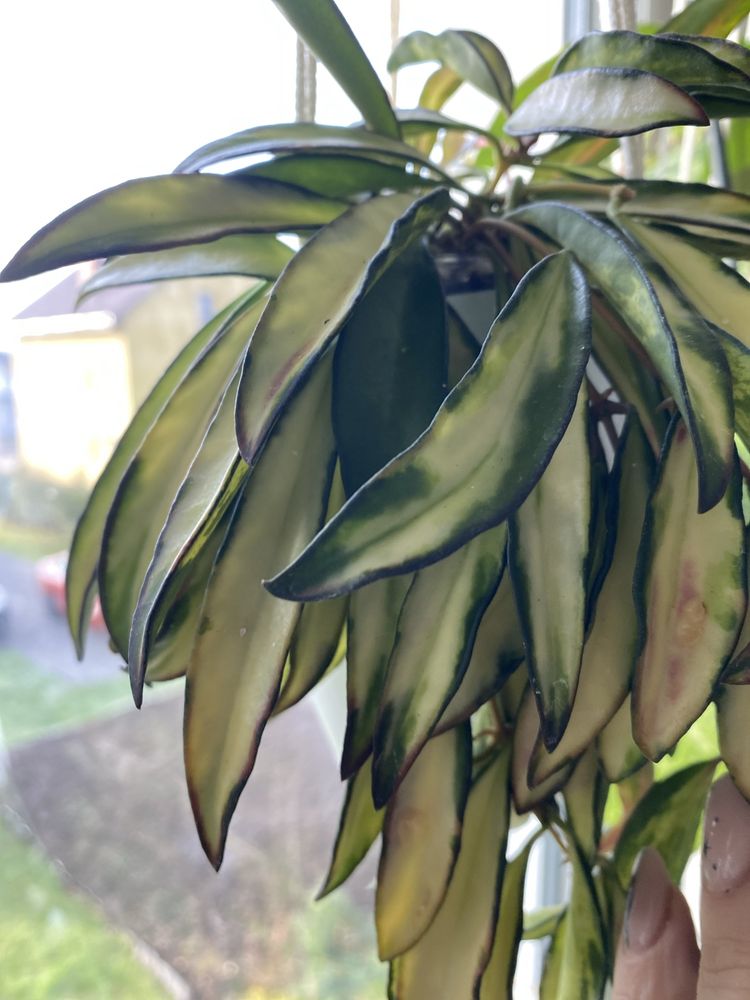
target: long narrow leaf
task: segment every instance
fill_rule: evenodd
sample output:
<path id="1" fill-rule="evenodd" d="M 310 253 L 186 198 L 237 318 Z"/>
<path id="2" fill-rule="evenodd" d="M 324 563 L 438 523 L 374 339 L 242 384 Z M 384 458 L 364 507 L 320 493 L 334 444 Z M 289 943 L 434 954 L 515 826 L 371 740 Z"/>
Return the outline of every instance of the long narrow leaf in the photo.
<path id="1" fill-rule="evenodd" d="M 701 34 L 724 37 L 750 12 L 750 0 L 693 0 L 683 10 L 676 14 L 662 26 L 662 31 L 697 35 Z"/>
<path id="2" fill-rule="evenodd" d="M 271 443 L 264 459 L 248 478 L 209 581 L 197 637 L 188 668 L 185 698 L 184 743 L 186 774 L 196 823 L 205 852 L 215 868 L 221 864 L 229 824 L 241 791 L 253 767 L 260 739 L 278 693 L 284 663 L 301 607 L 272 600 L 261 586 L 261 578 L 305 543 L 323 519 L 332 470 L 333 437 L 327 410 L 330 399 L 330 365 L 325 362 L 295 401 Z"/>
<path id="3" fill-rule="evenodd" d="M 363 486 L 293 565 L 268 585 L 271 592 L 289 599 L 318 599 L 346 591 L 382 576 L 422 567 L 453 551 L 476 534 L 500 522 L 516 509 L 540 478 L 570 419 L 590 347 L 589 293 L 579 268 L 568 254 L 547 257 L 528 274 L 494 324 L 476 364 L 445 401 L 428 431 L 411 447 Z M 519 448 L 518 428 L 532 420 L 539 431 Z"/>
<path id="4" fill-rule="evenodd" d="M 274 0 L 287 19 L 312 51 L 326 67 L 360 111 L 370 127 L 377 132 L 398 138 L 399 130 L 386 93 L 367 57 L 333 0 Z"/>
<path id="5" fill-rule="evenodd" d="M 68 560 L 66 576 L 66 607 L 69 626 L 79 658 L 83 655 L 86 632 L 95 591 L 97 569 L 107 515 L 122 478 L 149 431 L 151 426 L 175 390 L 201 355 L 246 308 L 258 293 L 254 291 L 243 296 L 224 310 L 194 336 L 168 368 L 136 413 L 95 485 L 76 527 Z"/>
<path id="6" fill-rule="evenodd" d="M 545 745 L 550 752 L 557 745 L 566 729 L 576 691 L 583 649 L 586 609 L 586 566 L 588 561 L 591 513 L 591 474 L 588 443 L 587 392 L 583 386 L 579 391 L 575 409 L 565 433 L 539 482 L 510 520 L 508 561 L 523 629 L 529 670 L 542 721 L 541 734 Z"/>
<path id="7" fill-rule="evenodd" d="M 390 996 L 398 1000 L 433 1000 L 439 996 L 459 998 L 476 995 L 483 972 L 489 962 L 505 865 L 505 850 L 510 817 L 508 790 L 508 749 L 478 777 L 470 794 L 465 814 L 461 850 L 445 899 L 433 922 L 417 944 L 398 958 L 391 966 Z"/>
<path id="8" fill-rule="evenodd" d="M 349 209 L 341 218 L 311 239 L 297 254 L 279 279 L 247 352 L 237 399 L 237 428 L 240 451 L 252 466 L 286 403 L 308 375 L 315 363 L 362 297 L 393 261 L 444 215 L 451 201 L 443 188 L 421 197 L 404 194 L 377 197 Z"/>
<path id="9" fill-rule="evenodd" d="M 512 216 L 541 230 L 561 245 L 573 251 L 599 287 L 621 314 L 645 349 L 680 410 L 689 428 L 698 464 L 700 480 L 699 509 L 704 512 L 717 503 L 724 494 L 733 466 L 733 424 L 731 388 L 726 361 L 717 343 L 703 321 L 659 272 L 646 268 L 647 261 L 617 231 L 574 207 L 557 203 L 540 203 L 517 210 Z M 660 281 L 661 300 L 651 279 L 652 275 Z"/>
<path id="10" fill-rule="evenodd" d="M 234 436 L 233 407 L 238 378 L 237 374 L 227 387 L 216 413 L 177 493 L 156 543 L 153 557 L 146 571 L 132 618 L 128 646 L 128 663 L 131 682 L 137 702 L 141 700 L 148 652 L 153 636 L 156 607 L 171 578 L 189 552 L 192 559 L 206 539 L 200 535 L 206 520 L 220 521 L 235 499 L 248 472 L 238 453 Z"/>
<path id="11" fill-rule="evenodd" d="M 86 297 L 103 289 L 157 281 L 207 276 L 242 275 L 275 280 L 291 258 L 294 252 L 270 234 L 243 234 L 236 236 L 229 236 L 204 244 L 198 244 L 113 258 L 96 270 L 83 286 L 79 295 L 79 302 Z"/>
<path id="12" fill-rule="evenodd" d="M 633 728 L 636 741 L 646 756 L 656 761 L 669 751 L 706 707 L 723 668 L 732 653 L 746 609 L 747 589 L 739 469 L 735 469 L 724 499 L 708 513 L 696 514 L 697 477 L 686 430 L 681 422 L 674 426 L 665 445 L 658 481 L 650 503 L 639 552 L 636 582 L 634 590 L 644 643 L 634 679 Z"/>
<path id="13" fill-rule="evenodd" d="M 259 178 L 242 182 L 219 176 L 159 176 L 126 182 L 87 199 L 62 214 L 42 229 L 23 246 L 0 274 L 0 281 L 15 280 L 73 263 L 113 255 L 156 250 L 214 240 L 232 233 L 251 232 L 263 233 L 315 229 L 329 222 L 342 212 L 344 205 L 280 183 Z"/>
<path id="14" fill-rule="evenodd" d="M 387 801 L 421 751 L 435 725 L 457 689 L 470 660 L 476 632 L 485 609 L 496 589 L 504 567 L 507 527 L 502 525 L 479 536 L 444 560 L 420 572 L 406 596 L 399 620 L 397 634 L 382 694 L 374 745 L 373 792 L 376 805 Z"/>
<path id="15" fill-rule="evenodd" d="M 389 60 L 388 67 L 391 73 L 406 65 L 426 61 L 437 61 L 509 110 L 513 99 L 513 82 L 506 62 L 501 52 L 490 40 L 475 32 L 449 29 L 436 36 L 423 31 L 416 31 L 399 40 Z"/>
<path id="16" fill-rule="evenodd" d="M 466 724 L 428 742 L 412 769 L 388 805 L 383 832 L 383 845 L 379 865 L 375 912 L 380 960 L 389 960 L 403 953 L 416 944 L 436 917 L 450 884 L 460 847 L 464 812 L 471 782 L 471 728 Z"/>
<path id="17" fill-rule="evenodd" d="M 314 152 L 304 151 L 283 154 L 233 171 L 230 176 L 238 178 L 247 177 L 262 177 L 297 186 L 325 197 L 348 198 L 366 193 L 377 193 L 385 189 L 397 191 L 427 189 L 434 187 L 441 182 L 436 176 L 425 171 L 407 170 L 408 161 L 383 159 L 373 156 L 357 155 L 353 152 Z"/>
<path id="18" fill-rule="evenodd" d="M 170 399 L 151 428 L 123 476 L 108 512 L 103 536 L 98 578 L 103 613 L 112 639 L 121 653 L 127 655 L 129 633 L 140 590 L 160 533 L 173 502 L 201 443 L 258 320 L 263 303 L 257 302 L 239 313 L 193 367 Z M 136 684 L 137 704 L 140 697 Z"/>
<path id="19" fill-rule="evenodd" d="M 178 165 L 175 172 L 190 173 L 230 159 L 272 153 L 335 153 L 362 156 L 376 161 L 383 160 L 415 163 L 428 168 L 434 173 L 441 174 L 439 168 L 415 149 L 399 140 L 376 134 L 361 128 L 322 125 L 314 123 L 284 123 L 270 126 L 261 126 L 241 131 L 208 143 L 192 153 Z"/>
<path id="20" fill-rule="evenodd" d="M 375 810 L 371 796 L 371 764 L 368 760 L 355 775 L 349 780 L 340 818 L 339 826 L 327 875 L 317 898 L 322 898 L 342 884 L 352 873 L 363 859 L 381 831 L 386 810 Z"/>

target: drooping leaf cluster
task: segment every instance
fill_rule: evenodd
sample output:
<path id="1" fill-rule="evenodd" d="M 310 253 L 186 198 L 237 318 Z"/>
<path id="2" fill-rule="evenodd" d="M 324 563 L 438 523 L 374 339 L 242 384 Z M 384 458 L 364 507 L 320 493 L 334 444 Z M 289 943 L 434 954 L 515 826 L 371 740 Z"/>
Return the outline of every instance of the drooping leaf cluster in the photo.
<path id="1" fill-rule="evenodd" d="M 113 645 L 126 661 L 137 705 L 146 685 L 185 675 L 185 769 L 199 835 L 212 864 L 221 864 L 229 823 L 270 717 L 298 702 L 332 669 L 346 669 L 348 717 L 340 770 L 349 785 L 324 893 L 341 884 L 382 834 L 376 908 L 379 954 L 391 963 L 390 996 L 397 999 L 510 997 L 520 937 L 551 936 L 541 995 L 560 998 L 601 995 L 610 972 L 632 861 L 645 842 L 659 847 L 676 879 L 687 859 L 716 761 L 698 762 L 632 797 L 633 780 L 671 750 L 713 701 L 717 704 L 722 755 L 742 790 L 750 796 L 746 527 L 742 507 L 750 433 L 750 289 L 741 271 L 750 254 L 750 198 L 727 187 L 621 177 L 611 169 L 618 137 L 660 128 L 750 116 L 750 55 L 724 37 L 750 9 L 750 2 L 697 0 L 655 35 L 617 32 L 589 34 L 516 87 L 500 49 L 474 31 L 416 32 L 397 43 L 390 69 L 416 62 L 435 64 L 416 110 L 396 110 L 331 0 L 277 2 L 357 105 L 363 122 L 348 128 L 302 123 L 257 127 L 207 144 L 186 158 L 172 175 L 136 180 L 91 197 L 39 231 L 3 270 L 4 281 L 83 260 L 107 258 L 83 290 L 84 296 L 119 285 L 211 274 L 247 275 L 248 291 L 194 335 L 143 403 L 97 483 L 75 533 L 68 566 L 67 603 L 71 632 L 81 655 L 91 606 L 97 591 Z M 565 906 L 523 920 L 523 888 L 533 840 L 509 860 L 505 843 L 513 812 L 535 814 L 564 843 L 571 866 L 571 895 Z M 442 107 L 459 86 L 474 86 L 498 103 L 490 129 L 451 120 Z M 605 799 L 615 786 L 632 809 L 620 828 L 602 831 Z M 479 324 L 453 293 L 474 289 L 488 319 Z"/>

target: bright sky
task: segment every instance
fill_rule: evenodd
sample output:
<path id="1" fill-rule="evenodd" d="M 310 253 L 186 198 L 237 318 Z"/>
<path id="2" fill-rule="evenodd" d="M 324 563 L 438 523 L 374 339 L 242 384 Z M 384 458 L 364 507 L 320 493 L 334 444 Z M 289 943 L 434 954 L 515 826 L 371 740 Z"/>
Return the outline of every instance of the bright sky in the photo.
<path id="1" fill-rule="evenodd" d="M 4 4 L 0 20 L 0 72 L 2 156 L 0 178 L 0 262 L 4 264 L 35 230 L 83 197 L 130 178 L 168 172 L 185 154 L 206 141 L 253 125 L 294 119 L 294 35 L 271 0 L 129 0 L 129 4 L 107 4 L 97 0 L 26 0 Z M 401 0 L 401 33 L 420 28 L 435 32 L 448 27 L 472 28 L 490 36 L 503 50 L 518 79 L 561 46 L 563 0 L 528 0 L 522 5 L 476 0 Z M 390 0 L 340 0 L 340 5 L 378 71 L 383 73 L 390 45 Z M 0 287 L 0 323 L 14 315 L 59 278 L 60 274 Z M 344 124 L 358 116 L 334 82 L 319 72 L 318 120 Z M 402 74 L 398 99 L 401 106 L 413 106 L 427 69 L 416 67 Z M 451 112 L 485 122 L 490 116 L 489 104 L 467 92 Z"/>

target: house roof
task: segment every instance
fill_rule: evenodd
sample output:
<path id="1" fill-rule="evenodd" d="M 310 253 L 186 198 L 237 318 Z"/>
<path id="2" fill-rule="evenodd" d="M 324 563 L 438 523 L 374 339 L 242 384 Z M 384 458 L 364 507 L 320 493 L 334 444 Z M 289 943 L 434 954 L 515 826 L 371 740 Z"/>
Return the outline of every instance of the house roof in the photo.
<path id="1" fill-rule="evenodd" d="M 98 312 L 108 312 L 118 321 L 124 317 L 153 290 L 151 285 L 143 284 L 107 289 L 94 293 L 86 298 L 79 306 L 76 305 L 78 294 L 89 274 L 88 270 L 79 269 L 69 275 L 34 302 L 17 314 L 16 319 L 29 319 L 45 317 L 59 317 L 77 313 Z"/>

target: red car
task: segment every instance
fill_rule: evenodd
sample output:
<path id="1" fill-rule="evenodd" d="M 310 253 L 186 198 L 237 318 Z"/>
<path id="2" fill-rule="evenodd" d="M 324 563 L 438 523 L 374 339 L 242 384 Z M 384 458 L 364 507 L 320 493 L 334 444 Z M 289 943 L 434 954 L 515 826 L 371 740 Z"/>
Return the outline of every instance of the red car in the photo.
<path id="1" fill-rule="evenodd" d="M 36 563 L 35 572 L 37 581 L 46 599 L 48 606 L 54 613 L 62 616 L 66 615 L 65 579 L 68 555 L 63 551 L 42 558 Z M 98 595 L 93 604 L 90 623 L 92 628 L 104 630 L 105 627 Z"/>

